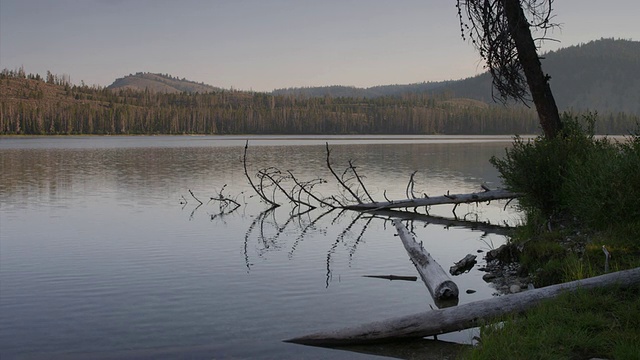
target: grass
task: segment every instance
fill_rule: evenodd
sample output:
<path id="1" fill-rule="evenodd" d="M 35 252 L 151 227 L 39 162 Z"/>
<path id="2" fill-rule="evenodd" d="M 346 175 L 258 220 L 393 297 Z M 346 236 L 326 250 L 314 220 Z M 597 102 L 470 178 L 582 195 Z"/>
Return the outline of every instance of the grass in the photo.
<path id="1" fill-rule="evenodd" d="M 640 355 L 640 287 L 626 289 L 612 288 L 589 290 L 581 290 L 571 293 L 566 293 L 554 299 L 545 301 L 522 316 L 511 316 L 500 319 L 504 325 L 500 327 L 484 327 L 481 331 L 481 343 L 471 351 L 464 354 L 466 359 L 587 359 L 595 357 L 611 359 L 638 359 Z"/>
<path id="2" fill-rule="evenodd" d="M 640 135 L 630 136 L 625 143 L 593 137 L 594 116 L 582 119 L 586 126 L 581 125 L 580 120 L 565 114 L 563 118 L 564 134 L 552 140 L 541 137 L 532 142 L 525 142 L 518 137 L 504 159 L 492 158 L 492 162 L 498 169 L 509 190 L 525 194 L 519 203 L 528 220 L 511 240 L 523 249 L 519 257 L 523 270 L 533 276 L 535 286 L 539 287 L 596 276 L 605 273 L 604 245 L 611 255 L 608 262 L 609 272 L 640 267 Z M 615 288 L 578 291 L 547 300 L 525 314 L 513 315 L 497 319 L 503 326 L 488 326 L 481 328 L 481 344 L 462 356 L 468 359 L 588 359 L 596 357 L 611 359 L 640 359 L 640 285 L 629 289 Z"/>

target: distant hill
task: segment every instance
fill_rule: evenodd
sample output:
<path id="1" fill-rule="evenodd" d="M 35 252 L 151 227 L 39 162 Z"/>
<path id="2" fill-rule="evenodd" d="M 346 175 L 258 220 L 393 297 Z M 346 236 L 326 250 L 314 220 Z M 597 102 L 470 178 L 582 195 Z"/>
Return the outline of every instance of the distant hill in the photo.
<path id="1" fill-rule="evenodd" d="M 137 72 L 139 73 L 129 75 L 122 78 L 117 79 L 110 85 L 106 88 L 114 90 L 119 89 L 127 89 L 144 91 L 146 89 L 153 92 L 168 93 L 179 93 L 183 92 L 194 93 L 198 92 L 203 93 L 218 91 L 223 89 L 215 87 L 202 83 L 198 83 L 184 79 L 179 79 L 167 74 L 160 74 Z"/>
<path id="2" fill-rule="evenodd" d="M 612 113 L 623 112 L 640 115 L 640 42 L 627 40 L 601 39 L 584 44 L 569 47 L 544 54 L 542 62 L 543 70 L 551 76 L 551 87 L 560 110 L 595 111 L 602 113 Z M 311 96 L 341 96 L 364 97 L 392 96 L 409 93 L 417 93 L 446 94 L 453 97 L 475 99 L 488 103 L 492 103 L 491 77 L 487 72 L 477 76 L 455 81 L 418 83 L 406 85 L 393 85 L 364 88 L 331 86 L 327 87 L 283 89 L 274 90 L 274 94 L 285 94 L 290 93 Z"/>

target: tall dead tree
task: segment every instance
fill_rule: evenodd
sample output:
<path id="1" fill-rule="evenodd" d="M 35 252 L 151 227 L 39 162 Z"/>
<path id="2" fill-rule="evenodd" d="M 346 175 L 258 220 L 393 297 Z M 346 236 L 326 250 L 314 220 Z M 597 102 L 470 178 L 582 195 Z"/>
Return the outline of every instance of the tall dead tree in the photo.
<path id="1" fill-rule="evenodd" d="M 538 48 L 531 32 L 541 32 L 542 36 L 536 39 L 538 43 L 546 38 L 547 31 L 557 25 L 552 22 L 552 0 L 456 0 L 463 39 L 469 38 L 485 61 L 493 80 L 493 86 L 498 91 L 500 100 L 504 102 L 511 98 L 527 104 L 529 93 L 535 106 L 544 135 L 548 138 L 556 137 L 562 126 L 558 110 L 549 83 L 550 77 L 542 71 L 540 59 L 537 53 Z"/>

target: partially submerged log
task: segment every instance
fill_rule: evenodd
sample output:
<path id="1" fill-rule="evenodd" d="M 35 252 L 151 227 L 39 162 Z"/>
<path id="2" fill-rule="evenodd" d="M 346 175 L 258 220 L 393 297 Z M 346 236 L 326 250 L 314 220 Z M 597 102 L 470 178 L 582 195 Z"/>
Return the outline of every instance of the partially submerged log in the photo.
<path id="1" fill-rule="evenodd" d="M 624 287 L 640 284 L 640 267 L 628 270 L 612 273 L 590 278 L 499 297 L 495 297 L 450 308 L 429 311 L 337 330 L 321 332 L 291 339 L 284 341 L 293 343 L 322 346 L 336 345 L 359 344 L 431 336 L 476 327 L 507 313 L 522 312 L 534 306 L 544 299 L 552 298 L 565 291 L 574 291 L 578 289 L 590 289 L 612 285 Z"/>
<path id="2" fill-rule="evenodd" d="M 371 278 L 384 279 L 391 280 L 389 281 L 395 280 L 412 281 L 416 281 L 418 277 L 414 276 L 407 276 L 387 275 L 363 275 L 363 277 Z"/>
<path id="3" fill-rule="evenodd" d="M 416 242 L 412 235 L 399 219 L 394 219 L 393 222 L 398 232 L 400 238 L 411 259 L 430 292 L 434 300 L 444 300 L 457 299 L 459 294 L 458 286 L 453 282 L 442 268 L 422 246 Z"/>
<path id="4" fill-rule="evenodd" d="M 398 200 L 382 202 L 376 202 L 348 205 L 343 208 L 351 210 L 377 210 L 399 208 L 406 208 L 445 204 L 454 204 L 480 202 L 502 199 L 514 199 L 520 195 L 504 189 L 497 189 L 495 190 L 489 190 L 475 193 L 457 194 L 429 197 Z"/>
<path id="5" fill-rule="evenodd" d="M 469 270 L 478 262 L 476 261 L 477 255 L 467 254 L 464 258 L 457 262 L 452 266 L 450 268 L 449 273 L 454 276 L 459 275 Z"/>

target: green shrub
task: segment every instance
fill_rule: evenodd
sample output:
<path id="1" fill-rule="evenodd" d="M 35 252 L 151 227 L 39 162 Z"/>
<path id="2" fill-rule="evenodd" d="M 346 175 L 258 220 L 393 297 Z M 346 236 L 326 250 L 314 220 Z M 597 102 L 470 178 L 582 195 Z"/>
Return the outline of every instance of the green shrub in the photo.
<path id="1" fill-rule="evenodd" d="M 551 139 L 540 136 L 533 140 L 525 140 L 516 136 L 512 149 L 506 149 L 506 157 L 502 159 L 494 157 L 489 161 L 498 169 L 506 187 L 512 191 L 522 193 L 519 203 L 531 226 L 539 226 L 551 220 L 558 222 L 579 222 L 582 226 L 594 229 L 604 229 L 613 225 L 636 220 L 640 215 L 640 137 L 637 133 L 622 142 L 594 137 L 595 115 L 587 115 L 579 119 L 565 113 L 562 117 L 563 129 L 558 137 Z"/>

